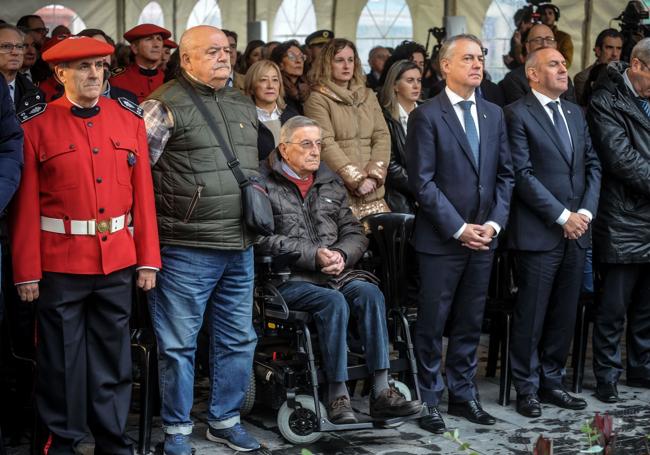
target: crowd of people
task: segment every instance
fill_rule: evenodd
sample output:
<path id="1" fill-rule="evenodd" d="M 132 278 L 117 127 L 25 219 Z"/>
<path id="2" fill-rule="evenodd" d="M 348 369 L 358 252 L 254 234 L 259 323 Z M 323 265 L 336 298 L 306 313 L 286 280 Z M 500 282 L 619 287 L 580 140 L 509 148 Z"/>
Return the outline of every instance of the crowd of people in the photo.
<path id="1" fill-rule="evenodd" d="M 72 454 L 90 429 L 95 441 L 95 453 L 132 454 L 125 432 L 131 389 L 129 321 L 134 287 L 145 292 L 157 344 L 161 411 L 165 455 L 189 455 L 197 340 L 205 318 L 209 337 L 209 395 L 207 439 L 246 452 L 261 446 L 241 423 L 239 410 L 248 387 L 257 338 L 253 323 L 254 252 L 267 255 L 297 254 L 290 279 L 277 287 L 290 308 L 311 313 L 317 330 L 327 388 L 324 396 L 331 423 L 357 422 L 347 386 L 347 326 L 351 313 L 358 323 L 371 383 L 370 415 L 378 419 L 411 416 L 428 406 L 419 426 L 438 435 L 446 430 L 441 404 L 444 390 L 448 391 L 448 413 L 485 426 L 497 420 L 482 407 L 476 383 L 477 351 L 494 257 L 507 249 L 515 257 L 517 286 L 510 353 L 518 414 L 529 418 L 542 416 L 541 402 L 567 409 L 585 409 L 587 401 L 566 391 L 563 381 L 581 291 L 599 292 L 593 339 L 596 398 L 608 403 L 619 402 L 617 384 L 626 369 L 628 386 L 650 388 L 650 144 L 650 38 L 634 46 L 629 62 L 620 62 L 623 35 L 609 28 L 596 37 L 595 63 L 576 75 L 575 87 L 567 73 L 573 51 L 569 35 L 557 30 L 558 8 L 545 8 L 539 24 L 519 14 L 512 52 L 505 58 L 512 69 L 498 85 L 491 81 L 485 67 L 483 43 L 471 34 L 448 37 L 432 59 L 421 44 L 408 40 L 393 48 L 377 46 L 368 55 L 370 71 L 366 76 L 355 42 L 318 29 L 302 43 L 250 41 L 243 52 L 236 33 L 201 24 L 185 31 L 176 44 L 167 29 L 151 24 L 137 25 L 122 36 L 129 45 L 117 44 L 101 29 L 87 29 L 73 36 L 64 26 L 49 32 L 40 16 L 25 16 L 15 25 L 0 23 L 0 207 L 9 241 L 3 250 L 11 283 L 1 290 L 5 300 L 13 295 L 36 306 L 36 409 L 51 435 L 49 454 Z M 421 400 L 407 400 L 390 382 L 389 343 L 381 283 L 358 264 L 369 245 L 362 218 L 387 211 L 415 214 L 412 239 L 418 312 L 414 335 Z M 246 223 L 240 176 L 265 187 L 273 213 L 275 232 L 262 235 Z M 624 366 L 620 343 L 627 317 L 627 358 Z M 592 248 L 598 283 L 591 280 Z"/>

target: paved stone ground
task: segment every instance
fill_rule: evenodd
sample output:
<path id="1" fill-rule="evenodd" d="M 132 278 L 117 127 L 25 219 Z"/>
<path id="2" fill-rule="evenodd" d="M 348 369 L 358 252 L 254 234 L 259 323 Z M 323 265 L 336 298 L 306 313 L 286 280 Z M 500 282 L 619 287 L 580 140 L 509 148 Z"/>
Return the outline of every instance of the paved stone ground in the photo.
<path id="1" fill-rule="evenodd" d="M 449 428 L 458 428 L 461 440 L 469 443 L 474 451 L 485 455 L 532 454 L 532 445 L 539 434 L 553 438 L 555 447 L 555 455 L 573 455 L 586 448 L 585 438 L 579 430 L 586 419 L 591 420 L 595 412 L 607 412 L 615 417 L 615 427 L 618 431 L 619 454 L 630 455 L 650 455 L 645 446 L 650 430 L 650 390 L 634 389 L 620 385 L 619 390 L 624 402 L 609 406 L 593 398 L 594 379 L 591 373 L 591 362 L 588 358 L 583 394 L 580 395 L 588 401 L 588 409 L 581 411 L 568 411 L 544 405 L 542 418 L 526 420 L 514 411 L 514 389 L 512 395 L 513 401 L 509 407 L 502 407 L 496 403 L 498 395 L 498 378 L 488 378 L 484 376 L 487 337 L 484 337 L 480 354 L 481 360 L 478 383 L 484 408 L 498 419 L 496 425 L 489 427 L 480 427 L 458 418 L 444 415 Z M 398 428 L 325 434 L 318 442 L 306 447 L 312 454 L 343 455 L 371 454 L 378 455 L 421 454 L 458 454 L 457 445 L 440 436 L 430 434 L 420 429 L 415 422 L 407 422 Z M 244 423 L 250 431 L 265 447 L 260 453 L 278 455 L 300 454 L 303 448 L 290 445 L 280 436 L 274 411 L 256 406 Z M 193 414 L 195 427 L 192 439 L 197 455 L 233 454 L 232 450 L 205 440 L 207 384 L 199 383 L 196 390 L 197 399 Z M 361 414 L 368 414 L 367 398 L 353 398 L 353 406 Z M 130 417 L 129 434 L 137 439 L 137 414 Z M 156 418 L 152 445 L 159 443 L 163 437 Z M 9 448 L 8 455 L 22 455 L 28 453 L 28 446 Z M 83 446 L 84 454 L 92 454 L 92 442 Z M 441 410 L 447 409 L 444 402 Z"/>

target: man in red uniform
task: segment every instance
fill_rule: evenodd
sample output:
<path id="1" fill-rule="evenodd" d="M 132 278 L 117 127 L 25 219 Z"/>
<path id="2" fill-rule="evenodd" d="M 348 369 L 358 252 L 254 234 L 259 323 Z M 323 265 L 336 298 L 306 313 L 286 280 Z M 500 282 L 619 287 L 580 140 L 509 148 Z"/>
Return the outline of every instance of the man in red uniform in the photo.
<path id="1" fill-rule="evenodd" d="M 120 67 L 113 70 L 113 76 L 110 81 L 111 85 L 131 91 L 136 95 L 140 104 L 150 93 L 164 83 L 164 72 L 158 69 L 163 51 L 163 40 L 170 38 L 171 34 L 168 30 L 153 24 L 141 24 L 126 32 L 123 36 L 130 44 L 131 50 L 134 56 L 134 62 L 126 67 Z"/>
<path id="2" fill-rule="evenodd" d="M 20 299 L 27 301 L 36 300 L 38 332 L 37 360 L 38 366 L 36 401 L 40 416 L 53 436 L 49 455 L 73 454 L 89 428 L 96 442 L 95 454 L 132 454 L 132 447 L 124 433 L 131 395 L 131 369 L 129 323 L 134 272 L 137 266 L 137 285 L 146 291 L 155 286 L 156 272 L 161 265 L 147 141 L 140 108 L 126 99 L 114 100 L 101 96 L 104 57 L 113 52 L 113 46 L 87 37 L 70 37 L 43 53 L 44 60 L 55 65 L 54 69 L 65 90 L 64 96 L 48 104 L 39 104 L 19 114 L 25 134 L 23 179 L 13 203 L 10 220 L 14 277 Z M 133 219 L 134 233 L 127 227 Z"/>

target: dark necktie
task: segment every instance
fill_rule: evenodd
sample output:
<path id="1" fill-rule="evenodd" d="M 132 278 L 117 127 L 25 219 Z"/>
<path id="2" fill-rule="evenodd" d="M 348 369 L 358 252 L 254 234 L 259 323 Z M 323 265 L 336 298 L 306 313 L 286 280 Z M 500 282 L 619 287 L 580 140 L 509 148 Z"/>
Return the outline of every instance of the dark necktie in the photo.
<path id="1" fill-rule="evenodd" d="M 559 101 L 551 101 L 546 105 L 551 109 L 553 113 L 553 122 L 559 138 L 562 145 L 564 149 L 564 152 L 569 161 L 571 160 L 572 152 L 572 147 L 570 138 L 569 133 L 566 126 L 564 121 L 559 111 Z"/>
<path id="2" fill-rule="evenodd" d="M 479 164 L 479 138 L 475 123 L 473 118 L 471 114 L 471 107 L 474 101 L 460 101 L 458 104 L 461 108 L 463 112 L 463 116 L 465 128 L 465 132 L 477 167 Z"/>

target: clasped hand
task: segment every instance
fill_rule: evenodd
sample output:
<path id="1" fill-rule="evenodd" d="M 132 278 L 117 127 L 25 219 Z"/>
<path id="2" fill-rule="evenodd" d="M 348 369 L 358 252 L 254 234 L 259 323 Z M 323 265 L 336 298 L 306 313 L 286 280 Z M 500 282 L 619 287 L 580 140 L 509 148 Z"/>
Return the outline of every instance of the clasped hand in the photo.
<path id="1" fill-rule="evenodd" d="M 494 227 L 488 224 L 483 225 L 471 224 L 468 223 L 459 238 L 463 246 L 473 250 L 480 251 L 489 250 L 489 245 L 496 233 Z"/>
<path id="2" fill-rule="evenodd" d="M 344 258 L 340 252 L 324 248 L 318 248 L 316 255 L 316 261 L 322 273 L 335 276 L 340 274 L 344 270 L 345 264 Z"/>

